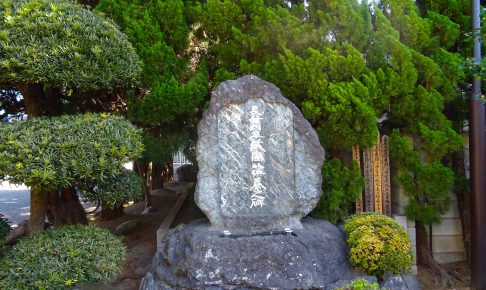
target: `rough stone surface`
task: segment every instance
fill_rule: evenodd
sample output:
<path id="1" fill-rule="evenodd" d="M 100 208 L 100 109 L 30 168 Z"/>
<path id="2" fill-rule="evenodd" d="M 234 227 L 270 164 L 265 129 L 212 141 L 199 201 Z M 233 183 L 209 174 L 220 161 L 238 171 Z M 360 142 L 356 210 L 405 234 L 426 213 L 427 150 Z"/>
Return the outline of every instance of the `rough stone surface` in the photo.
<path id="1" fill-rule="evenodd" d="M 321 196 L 321 169 L 324 159 L 324 151 L 319 143 L 317 134 L 295 105 L 283 97 L 277 87 L 254 76 L 243 76 L 237 80 L 222 82 L 212 94 L 210 107 L 206 110 L 198 127 L 198 135 L 197 154 L 199 169 L 195 198 L 198 205 L 210 219 L 213 229 L 226 230 L 236 234 L 252 234 L 289 228 L 301 228 L 300 219 L 313 209 Z"/>
<path id="2" fill-rule="evenodd" d="M 170 233 L 166 240 L 166 246 L 163 252 L 158 252 L 154 258 L 153 267 L 155 274 L 149 273 L 144 280 L 140 289 L 162 289 L 169 287 L 176 289 L 248 289 L 262 288 L 269 289 L 308 289 L 315 288 L 324 289 L 326 285 L 341 279 L 345 273 L 349 272 L 350 268 L 347 262 L 347 252 L 343 234 L 338 228 L 327 222 L 308 218 L 303 220 L 303 229 L 296 230 L 294 235 L 277 234 L 269 235 L 240 236 L 224 237 L 220 232 L 211 230 L 206 220 L 195 221 L 185 226 L 179 226 Z"/>
<path id="3" fill-rule="evenodd" d="M 420 290 L 421 288 L 416 276 L 408 275 L 410 276 L 393 276 L 385 278 L 383 282 L 380 285 L 380 287 L 385 289 L 404 290 Z"/>

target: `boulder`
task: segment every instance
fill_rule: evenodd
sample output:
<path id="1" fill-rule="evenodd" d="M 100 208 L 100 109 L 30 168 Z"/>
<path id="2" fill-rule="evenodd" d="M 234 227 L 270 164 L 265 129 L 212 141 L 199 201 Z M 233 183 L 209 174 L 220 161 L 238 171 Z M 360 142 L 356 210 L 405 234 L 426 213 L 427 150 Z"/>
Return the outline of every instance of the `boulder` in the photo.
<path id="1" fill-rule="evenodd" d="M 154 272 L 147 275 L 144 279 L 141 289 L 160 289 L 151 287 L 182 289 L 227 289 L 263 288 L 270 289 L 324 289 L 326 285 L 337 281 L 350 272 L 350 267 L 347 261 L 347 251 L 343 232 L 329 222 L 307 218 L 303 220 L 303 228 L 296 230 L 292 233 L 276 232 L 251 235 L 224 235 L 221 231 L 213 231 L 206 220 L 198 220 L 186 225 L 181 225 L 171 231 L 165 241 L 165 247 L 163 252 L 158 252 L 153 263 Z"/>

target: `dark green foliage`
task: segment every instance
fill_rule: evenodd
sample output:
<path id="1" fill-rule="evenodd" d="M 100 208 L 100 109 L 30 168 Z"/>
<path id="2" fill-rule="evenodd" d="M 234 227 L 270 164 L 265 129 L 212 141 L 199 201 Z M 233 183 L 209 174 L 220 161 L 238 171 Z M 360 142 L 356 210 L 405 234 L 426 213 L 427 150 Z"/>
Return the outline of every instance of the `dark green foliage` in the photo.
<path id="1" fill-rule="evenodd" d="M 11 228 L 10 225 L 10 223 L 7 218 L 5 218 L 1 213 L 0 216 L 0 245 L 2 244 L 4 239 L 9 232 Z"/>
<path id="2" fill-rule="evenodd" d="M 142 161 L 168 162 L 173 152 L 191 143 L 190 138 L 195 139 L 194 131 L 203 101 L 208 94 L 208 86 L 207 67 L 201 55 L 204 49 L 187 20 L 187 8 L 182 0 L 121 1 L 109 0 L 101 0 L 96 8 L 118 23 L 133 44 L 143 63 L 143 69 L 139 93 L 128 100 L 128 106 L 129 110 L 128 115 L 129 119 L 143 127 L 145 132 L 144 142 L 146 149 Z"/>
<path id="3" fill-rule="evenodd" d="M 0 2 L 0 37 L 2 45 L 0 45 L 0 82 L 16 84 L 23 83 L 40 83 L 54 87 L 88 89 L 110 89 L 116 87 L 125 87 L 136 82 L 140 72 L 140 63 L 131 45 L 124 34 L 120 32 L 112 22 L 70 1 L 55 0 L 51 1 L 41 0 L 6 0 Z"/>
<path id="4" fill-rule="evenodd" d="M 96 281 L 107 282 L 119 272 L 119 268 L 126 255 L 126 249 L 120 238 L 111 234 L 108 230 L 92 226 L 67 226 L 45 231 L 32 237 L 23 239 L 9 250 L 0 262 L 0 289 L 65 289 L 84 282 Z"/>
<path id="5" fill-rule="evenodd" d="M 440 222 L 440 215 L 446 213 L 450 205 L 450 200 L 449 193 L 453 186 L 454 180 L 453 171 L 436 160 L 428 158 L 430 160 L 422 163 L 419 153 L 414 150 L 412 141 L 401 136 L 395 131 L 390 137 L 390 141 L 391 156 L 397 163 L 399 170 L 398 180 L 410 199 L 405 209 L 408 216 L 423 224 L 428 224 Z"/>
<path id="6" fill-rule="evenodd" d="M 145 160 L 157 160 L 168 155 L 152 145 L 161 143 L 188 144 L 178 137 L 193 138 L 195 124 L 204 104 L 208 99 L 207 90 L 225 80 L 251 73 L 276 84 L 285 96 L 296 104 L 316 129 L 331 160 L 335 152 L 349 151 L 355 144 L 368 149 L 376 142 L 379 132 L 386 134 L 397 129 L 390 141 L 393 161 L 399 166 L 400 180 L 410 197 L 410 217 L 415 219 L 423 206 L 432 213 L 419 217 L 421 221 L 432 220 L 447 208 L 446 191 L 450 184 L 448 171 L 440 162 L 446 155 L 460 147 L 461 139 L 451 126 L 462 123 L 466 74 L 458 68 L 464 60 L 464 52 L 461 47 L 465 42 L 461 32 L 470 27 L 466 0 L 419 1 L 420 11 L 414 0 L 382 0 L 373 7 L 366 1 L 349 0 L 309 1 L 268 1 L 232 0 L 186 1 L 176 0 L 126 1 L 102 0 L 97 8 L 115 20 L 132 41 L 144 64 L 141 94 L 130 100 L 130 118 L 147 128 Z M 325 194 L 317 212 L 335 221 L 339 220 L 356 197 L 363 183 L 355 166 L 350 169 L 332 161 L 323 168 Z M 429 178 L 427 174 L 443 177 L 443 186 L 428 187 L 425 183 L 435 184 L 441 178 Z M 446 109 L 458 118 L 452 124 L 445 116 Z M 404 140 L 403 135 L 413 136 L 411 142 Z M 163 149 L 168 151 L 176 147 L 167 145 Z"/>
<path id="7" fill-rule="evenodd" d="M 376 142 L 379 129 L 377 119 L 382 119 L 381 129 L 384 134 L 398 128 L 400 133 L 414 136 L 411 146 L 396 141 L 391 147 L 395 152 L 391 159 L 402 166 L 400 172 L 418 177 L 408 181 L 407 190 L 415 207 L 422 203 L 435 211 L 435 216 L 447 208 L 446 198 L 438 197 L 439 191 L 444 197 L 450 184 L 447 170 L 438 162 L 446 155 L 459 148 L 462 141 L 444 114 L 449 102 L 459 102 L 463 98 L 458 89 L 463 84 L 465 75 L 458 69 L 464 58 L 453 50 L 462 40 L 460 32 L 467 20 L 462 12 L 463 2 L 448 6 L 450 1 L 444 1 L 437 5 L 428 2 L 420 12 L 413 0 L 385 0 L 372 7 L 365 1 L 348 0 L 314 1 L 293 3 L 290 8 L 285 1 L 224 1 L 190 2 L 190 17 L 197 25 L 196 35 L 200 35 L 207 42 L 209 76 L 215 76 L 215 83 L 244 74 L 252 73 L 276 84 L 285 96 L 295 103 L 317 130 L 322 144 L 331 152 L 349 150 L 356 144 L 368 149 Z M 336 200 L 343 198 L 346 204 L 354 201 L 356 187 L 336 186 L 343 182 L 343 174 L 328 175 L 323 181 L 333 184 L 332 188 L 339 188 Z M 436 181 L 424 176 L 425 172 L 443 177 L 445 183 L 432 193 L 423 183 Z M 321 200 L 319 212 L 327 212 L 326 217 L 339 207 L 331 200 Z M 416 218 L 417 211 L 409 210 L 410 218 Z M 435 7 L 427 12 L 429 4 Z M 323 174 L 329 170 L 324 167 Z"/>
<path id="8" fill-rule="evenodd" d="M 7 235 L 11 229 L 9 222 L 10 224 L 10 222 L 0 214 L 0 259 L 2 258 L 7 247 L 6 242 L 5 244 L 5 239 Z"/>
<path id="9" fill-rule="evenodd" d="M 344 218 L 349 215 L 351 207 L 361 193 L 364 186 L 364 180 L 361 176 L 359 167 L 354 161 L 350 169 L 342 165 L 339 159 L 333 158 L 325 163 L 322 169 L 323 181 L 323 194 L 317 206 L 311 214 L 314 217 L 328 220 L 335 223 L 344 221 Z"/>
<path id="10" fill-rule="evenodd" d="M 9 181 L 17 184 L 24 183 L 30 187 L 48 190 L 52 189 L 57 190 L 69 187 L 78 187 L 93 186 L 115 177 L 120 173 L 124 163 L 140 156 L 143 149 L 140 130 L 121 117 L 93 114 L 56 117 L 41 117 L 15 122 L 11 124 L 0 124 L 0 179 Z"/>
<path id="11" fill-rule="evenodd" d="M 143 179 L 136 173 L 132 171 L 124 169 L 118 174 L 99 183 L 94 191 L 83 191 L 83 196 L 92 201 L 100 199 L 103 205 L 113 209 L 114 208 L 121 206 L 126 202 L 133 200 L 142 198 L 144 193 L 143 184 Z"/>
<path id="12" fill-rule="evenodd" d="M 135 98 L 130 104 L 131 116 L 135 121 L 149 125 L 155 125 L 172 122 L 180 118 L 192 115 L 207 93 L 208 82 L 204 65 L 200 65 L 195 58 L 199 57 L 194 50 L 196 46 L 189 43 L 191 37 L 189 25 L 186 21 L 184 4 L 182 0 L 126 1 L 101 0 L 96 9 L 105 13 L 119 24 L 135 47 L 143 62 L 142 87 L 147 91 L 142 98 Z"/>
<path id="13" fill-rule="evenodd" d="M 405 274 L 410 271 L 413 260 L 413 255 L 409 238 L 404 228 L 393 219 L 378 213 L 369 212 L 356 214 L 347 219 L 344 227 L 344 231 L 346 235 L 346 241 L 350 249 L 350 261 L 353 266 L 360 270 L 364 271 L 369 275 L 373 275 L 381 279 L 386 275 L 396 275 Z"/>

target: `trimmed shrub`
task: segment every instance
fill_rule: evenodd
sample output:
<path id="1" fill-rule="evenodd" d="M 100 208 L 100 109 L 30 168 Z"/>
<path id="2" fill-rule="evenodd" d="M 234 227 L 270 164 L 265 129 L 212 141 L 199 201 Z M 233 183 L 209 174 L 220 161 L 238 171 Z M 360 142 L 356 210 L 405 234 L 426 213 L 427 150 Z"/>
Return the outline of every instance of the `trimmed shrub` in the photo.
<path id="1" fill-rule="evenodd" d="M 111 234 L 108 230 L 92 226 L 75 225 L 62 227 L 52 230 L 45 231 L 32 237 L 23 239 L 8 251 L 0 264 L 0 289 L 64 289 L 76 284 L 91 281 L 109 282 L 119 271 L 119 266 L 125 257 L 126 249 L 120 238 Z"/>
<path id="2" fill-rule="evenodd" d="M 8 180 L 12 183 L 19 184 L 24 183 L 31 188 L 47 190 L 58 190 L 71 187 L 93 187 L 105 181 L 119 176 L 124 164 L 141 156 L 143 149 L 141 131 L 123 117 L 100 114 L 87 113 L 82 115 L 68 115 L 57 117 L 38 117 L 6 124 L 0 124 L 0 180 Z"/>
<path id="3" fill-rule="evenodd" d="M 344 229 L 347 239 L 347 243 L 350 249 L 350 262 L 354 267 L 378 278 L 382 279 L 384 275 L 390 274 L 395 275 L 409 272 L 412 264 L 413 258 L 410 241 L 404 228 L 394 220 L 388 217 L 378 213 L 360 213 L 350 217 L 345 224 Z"/>
<path id="4" fill-rule="evenodd" d="M 83 190 L 83 194 L 88 200 L 93 201 L 100 199 L 102 202 L 103 206 L 107 206 L 112 209 L 122 205 L 128 201 L 143 197 L 144 192 L 143 189 L 143 179 L 136 173 L 134 171 L 123 169 L 120 174 L 114 177 L 107 179 L 100 183 L 95 191 L 96 195 L 92 192 Z"/>
<path id="5" fill-rule="evenodd" d="M 117 87 L 125 87 L 136 82 L 141 71 L 139 59 L 127 38 L 112 21 L 77 4 L 73 1 L 55 0 L 2 0 L 0 4 L 0 38 L 2 42 L 0 49 L 0 81 L 4 83 L 37 83 L 55 87 L 84 89 L 88 90 L 109 89 Z"/>

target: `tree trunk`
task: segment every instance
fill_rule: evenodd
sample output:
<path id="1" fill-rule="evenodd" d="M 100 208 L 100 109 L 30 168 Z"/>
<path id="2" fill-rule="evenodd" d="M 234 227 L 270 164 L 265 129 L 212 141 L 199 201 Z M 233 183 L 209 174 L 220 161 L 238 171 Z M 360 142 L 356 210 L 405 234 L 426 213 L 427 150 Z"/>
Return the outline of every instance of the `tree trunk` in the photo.
<path id="1" fill-rule="evenodd" d="M 46 214 L 47 202 L 48 197 L 46 192 L 31 188 L 30 193 L 30 216 L 27 233 L 30 236 L 34 234 L 38 233 L 44 230 Z"/>
<path id="2" fill-rule="evenodd" d="M 465 248 L 467 261 L 470 261 L 471 253 L 471 211 L 470 198 L 469 183 L 466 183 L 464 187 L 460 184 L 456 184 L 455 193 L 458 202 L 458 206 L 462 229 L 462 235 Z M 452 154 L 452 168 L 454 172 L 457 176 L 465 177 L 464 151 L 460 150 Z"/>
<path id="3" fill-rule="evenodd" d="M 156 189 L 163 188 L 163 181 L 164 183 L 163 177 L 163 173 L 165 168 L 163 163 L 159 162 L 153 162 L 152 171 L 152 188 L 150 189 Z"/>
<path id="4" fill-rule="evenodd" d="M 137 167 L 137 172 L 140 174 L 144 181 L 144 183 L 143 187 L 144 193 L 145 209 L 150 208 L 148 207 L 152 206 L 151 195 L 150 183 L 148 179 L 151 175 L 150 170 L 151 172 L 151 167 L 149 163 L 144 163 L 140 161 L 135 161 L 136 169 Z"/>
<path id="5" fill-rule="evenodd" d="M 44 111 L 41 100 L 43 93 L 43 86 L 39 84 L 20 84 L 16 86 L 19 90 L 23 96 L 25 105 L 26 113 L 29 117 L 33 117 L 42 116 L 44 113 Z"/>
<path id="6" fill-rule="evenodd" d="M 30 193 L 30 216 L 27 233 L 29 236 L 40 232 L 44 229 L 47 203 L 47 193 L 40 190 L 31 188 Z M 20 84 L 16 86 L 21 93 L 24 99 L 25 111 L 29 118 L 31 118 L 43 115 L 43 110 L 40 98 L 43 92 L 43 87 L 39 84 Z"/>
<path id="7" fill-rule="evenodd" d="M 118 217 L 123 216 L 124 212 L 123 211 L 123 205 L 120 205 L 113 208 L 113 209 L 106 205 L 102 204 L 101 216 L 101 220 L 111 220 Z"/>
<path id="8" fill-rule="evenodd" d="M 417 264 L 426 266 L 436 273 L 440 275 L 441 279 L 441 283 L 444 285 L 454 285 L 457 281 L 461 281 L 461 278 L 451 272 L 447 270 L 436 261 L 433 257 L 431 253 L 431 245 L 429 245 L 429 236 L 424 225 L 418 222 L 416 222 L 417 258 Z"/>
<path id="9" fill-rule="evenodd" d="M 47 209 L 49 218 L 54 227 L 58 227 L 63 225 L 67 225 L 82 224 L 87 225 L 88 223 L 86 213 L 79 200 L 74 188 L 66 188 L 62 192 L 52 191 L 49 192 L 48 204 Z"/>
<path id="10" fill-rule="evenodd" d="M 46 87 L 45 89 L 44 87 L 43 101 L 45 105 L 44 110 L 45 108 L 45 114 L 49 116 L 60 116 L 62 113 L 61 93 L 61 91 L 57 88 L 50 87 Z"/>

